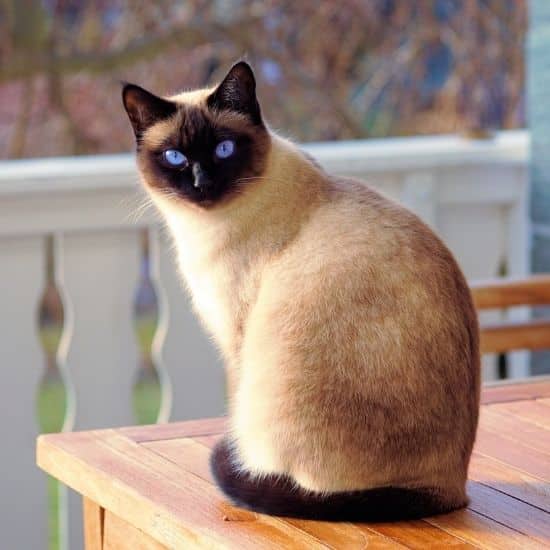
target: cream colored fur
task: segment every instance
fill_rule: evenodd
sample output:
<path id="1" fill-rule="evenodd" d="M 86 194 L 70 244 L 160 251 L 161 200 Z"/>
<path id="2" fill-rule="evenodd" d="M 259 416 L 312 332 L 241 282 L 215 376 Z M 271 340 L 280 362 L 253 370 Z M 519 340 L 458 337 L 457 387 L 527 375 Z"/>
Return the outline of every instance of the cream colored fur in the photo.
<path id="1" fill-rule="evenodd" d="M 244 467 L 259 474 L 274 472 L 290 474 L 301 487 L 317 491 L 342 491 L 384 486 L 443 487 L 453 503 L 465 502 L 464 482 L 477 419 L 478 377 L 477 324 L 465 282 L 450 253 L 431 231 L 411 213 L 359 182 L 332 178 L 306 159 L 293 144 L 273 134 L 264 175 L 247 183 L 245 191 L 217 208 L 202 209 L 151 190 L 152 196 L 164 216 L 174 238 L 180 272 L 192 296 L 197 313 L 218 344 L 226 361 L 230 390 L 231 431 Z M 199 104 L 208 91 L 177 95 L 176 101 Z M 144 135 L 144 143 L 154 143 L 162 129 L 154 126 Z"/>

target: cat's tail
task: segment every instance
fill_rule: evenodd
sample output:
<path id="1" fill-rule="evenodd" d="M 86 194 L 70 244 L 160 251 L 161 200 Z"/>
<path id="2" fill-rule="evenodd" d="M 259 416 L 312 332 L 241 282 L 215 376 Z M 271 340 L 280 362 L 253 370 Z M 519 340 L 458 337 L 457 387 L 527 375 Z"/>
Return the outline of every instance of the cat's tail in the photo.
<path id="1" fill-rule="evenodd" d="M 272 515 L 331 521 L 390 521 L 420 518 L 448 512 L 466 505 L 466 501 L 446 498 L 442 490 L 434 488 L 419 488 L 415 489 L 390 487 L 344 492 L 324 493 L 316 493 L 299 488 L 290 477 L 274 475 L 254 476 L 236 466 L 231 447 L 224 438 L 213 450 L 210 461 L 211 471 L 219 486 L 234 504 L 254 511 Z"/>

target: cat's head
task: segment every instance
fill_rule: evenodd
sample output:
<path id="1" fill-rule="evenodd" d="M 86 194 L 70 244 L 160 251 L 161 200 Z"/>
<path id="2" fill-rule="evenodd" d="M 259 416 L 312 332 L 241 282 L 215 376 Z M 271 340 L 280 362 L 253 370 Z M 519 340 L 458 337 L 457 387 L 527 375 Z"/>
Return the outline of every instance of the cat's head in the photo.
<path id="1" fill-rule="evenodd" d="M 221 83 L 214 88 L 183 93 L 169 98 L 161 98 L 133 84 L 126 84 L 123 89 L 123 102 L 133 128 L 136 139 L 138 164 L 146 184 L 152 193 L 158 193 L 205 208 L 209 208 L 228 201 L 254 182 L 254 178 L 262 174 L 269 151 L 270 142 L 269 133 L 263 121 L 256 95 L 256 85 L 253 71 L 247 63 L 241 61 L 233 66 Z"/>

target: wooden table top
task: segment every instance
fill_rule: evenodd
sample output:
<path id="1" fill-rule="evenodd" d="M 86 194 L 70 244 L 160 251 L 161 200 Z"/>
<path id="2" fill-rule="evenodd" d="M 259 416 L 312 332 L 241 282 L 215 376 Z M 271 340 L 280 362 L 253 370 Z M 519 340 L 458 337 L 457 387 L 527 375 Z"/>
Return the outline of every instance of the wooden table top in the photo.
<path id="1" fill-rule="evenodd" d="M 239 509 L 228 504 L 214 485 L 208 467 L 209 451 L 224 429 L 224 419 L 210 419 L 151 426 L 44 435 L 38 439 L 37 460 L 40 467 L 89 499 L 169 548 L 215 547 L 266 549 L 275 548 L 384 548 L 437 548 L 450 546 L 464 548 L 550 548 L 550 379 L 534 382 L 488 387 L 483 390 L 480 426 L 469 473 L 469 492 L 471 502 L 467 509 L 423 520 L 370 524 L 332 523 L 271 517 Z"/>

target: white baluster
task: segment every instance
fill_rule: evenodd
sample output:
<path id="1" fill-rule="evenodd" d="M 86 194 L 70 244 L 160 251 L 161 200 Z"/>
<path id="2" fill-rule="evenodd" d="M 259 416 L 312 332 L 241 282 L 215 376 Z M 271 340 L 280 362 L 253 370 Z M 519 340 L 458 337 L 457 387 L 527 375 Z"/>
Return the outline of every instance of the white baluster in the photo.
<path id="1" fill-rule="evenodd" d="M 521 169 L 509 174 L 510 179 L 514 181 L 518 191 L 518 196 L 508 211 L 507 222 L 507 259 L 508 275 L 512 277 L 522 277 L 530 272 L 530 255 L 528 203 L 528 175 L 526 169 Z M 507 366 L 509 378 L 524 378 L 530 375 L 531 354 L 527 351 L 520 350 L 507 353 Z M 528 320 L 531 316 L 531 308 L 527 307 L 509 309 L 506 316 L 514 322 Z"/>
<path id="2" fill-rule="evenodd" d="M 158 320 L 152 344 L 151 357 L 160 384 L 161 394 L 161 401 L 156 422 L 167 422 L 170 418 L 172 404 L 173 390 L 170 375 L 166 367 L 163 357 L 163 347 L 169 323 L 169 315 L 167 301 L 167 297 L 161 280 L 160 271 L 160 231 L 158 226 L 152 226 L 147 230 L 147 234 L 149 250 L 149 276 L 153 285 L 157 301 Z"/>
<path id="3" fill-rule="evenodd" d="M 133 229 L 72 233 L 63 237 L 59 269 L 59 285 L 65 297 L 66 331 L 64 337 L 69 339 L 65 363 L 68 382 L 74 393 L 75 413 L 72 429 L 86 429 L 128 425 L 133 423 L 131 400 L 132 386 L 138 359 L 138 354 L 133 325 L 133 300 L 139 273 L 140 251 L 138 230 Z M 69 528 L 70 548 L 78 548 L 82 537 L 80 499 L 71 494 L 69 500 Z"/>
<path id="4" fill-rule="evenodd" d="M 36 393 L 43 370 L 43 356 L 37 333 L 37 315 L 39 298 L 44 287 L 44 239 L 40 236 L 27 237 L 0 238 L 0 429 L 2 472 L 0 479 L 0 496 L 2 504 L 0 508 L 0 519 L 1 547 L 8 549 L 47 549 L 47 514 L 46 477 L 35 465 L 34 453 L 35 441 L 38 432 L 36 421 Z"/>

